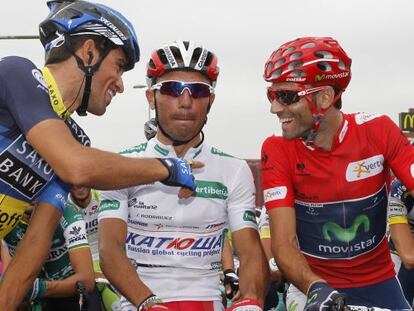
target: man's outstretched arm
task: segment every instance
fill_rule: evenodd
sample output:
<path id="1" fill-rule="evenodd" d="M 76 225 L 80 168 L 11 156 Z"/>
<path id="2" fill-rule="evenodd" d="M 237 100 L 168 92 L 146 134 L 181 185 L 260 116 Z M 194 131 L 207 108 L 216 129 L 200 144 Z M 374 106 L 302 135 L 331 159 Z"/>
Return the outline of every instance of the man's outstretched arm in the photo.
<path id="1" fill-rule="evenodd" d="M 190 171 L 186 165 L 174 165 L 169 169 L 157 159 L 136 159 L 124 157 L 117 154 L 83 146 L 74 138 L 64 122 L 60 120 L 48 119 L 37 124 L 28 131 L 26 138 L 31 145 L 54 170 L 61 179 L 66 182 L 73 185 L 87 186 L 92 188 L 104 190 L 109 189 L 118 189 L 136 185 L 150 183 L 156 181 L 169 181 L 169 185 L 182 186 L 192 189 L 195 185 Z M 202 165 L 199 163 L 194 163 L 194 169 Z M 173 180 L 168 180 L 168 178 L 173 178 Z"/>
<path id="2" fill-rule="evenodd" d="M 58 209 L 44 202 L 40 202 L 34 212 L 27 230 L 22 240 L 19 244 L 13 257 L 6 271 L 0 284 L 0 305 L 2 310 L 8 310 L 12 311 L 16 310 L 18 306 L 32 285 L 38 275 L 49 252 L 52 237 L 62 215 Z"/>

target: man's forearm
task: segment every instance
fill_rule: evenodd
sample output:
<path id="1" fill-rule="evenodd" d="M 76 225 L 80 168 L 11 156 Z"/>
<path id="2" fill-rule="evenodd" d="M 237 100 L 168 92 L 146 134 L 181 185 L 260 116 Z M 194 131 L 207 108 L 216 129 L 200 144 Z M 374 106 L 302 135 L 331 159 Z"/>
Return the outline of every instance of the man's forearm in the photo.
<path id="1" fill-rule="evenodd" d="M 312 272 L 306 260 L 300 251 L 297 247 L 291 244 L 285 244 L 280 246 L 272 245 L 272 251 L 277 263 L 279 268 L 284 276 L 288 281 L 292 283 L 304 293 L 306 294 L 307 289 L 311 283 L 317 280 L 322 280 L 319 276 Z"/>
<path id="2" fill-rule="evenodd" d="M 146 298 L 151 294 L 150 290 L 140 279 L 135 269 L 123 250 L 122 248 L 117 248 L 107 250 L 103 249 L 100 250 L 100 262 L 101 268 L 107 278 L 112 285 L 135 306 L 137 306 Z"/>
<path id="3" fill-rule="evenodd" d="M 16 252 L 7 269 L 0 284 L 0 305 L 2 309 L 12 311 L 16 309 L 25 295 L 31 287 L 34 281 L 38 275 L 50 249 L 51 239 L 61 215 L 57 210 L 49 205 L 44 205 L 40 204 L 33 215 L 32 220 L 24 237 L 17 247 Z"/>
<path id="4" fill-rule="evenodd" d="M 391 238 L 400 257 L 406 269 L 414 269 L 414 240 L 408 224 L 402 223 L 398 223 L 390 225 Z"/>
<path id="5" fill-rule="evenodd" d="M 262 305 L 264 302 L 264 298 L 266 294 L 269 283 L 269 271 L 268 264 L 266 260 L 262 249 L 259 244 L 251 248 L 249 253 L 241 256 L 240 261 L 240 271 L 239 275 L 240 279 L 240 290 L 242 298 L 253 298 L 258 300 Z"/>
<path id="6" fill-rule="evenodd" d="M 84 148 L 87 152 L 87 156 L 79 157 L 78 174 L 73 170 L 67 175 L 73 176 L 72 184 L 79 184 L 101 190 L 108 190 L 125 188 L 134 185 L 145 184 L 164 179 L 168 177 L 168 171 L 157 159 L 141 159 L 124 157 L 116 154 L 91 148 Z M 82 178 L 77 181 L 77 177 Z"/>

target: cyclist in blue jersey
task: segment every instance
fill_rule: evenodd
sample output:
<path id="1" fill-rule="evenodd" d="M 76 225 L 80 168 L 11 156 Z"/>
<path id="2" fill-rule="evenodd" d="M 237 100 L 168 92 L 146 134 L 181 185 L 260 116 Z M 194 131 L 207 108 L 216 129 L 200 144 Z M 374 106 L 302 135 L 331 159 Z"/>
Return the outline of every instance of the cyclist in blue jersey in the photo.
<path id="1" fill-rule="evenodd" d="M 414 229 L 414 198 L 400 180 L 394 179 L 391 184 L 388 206 L 388 221 L 391 240 L 390 241 L 391 256 L 394 263 L 397 275 L 407 301 L 412 305 L 414 298 L 414 239 L 413 235 Z"/>
<path id="2" fill-rule="evenodd" d="M 87 186 L 99 189 L 114 189 L 162 180 L 166 185 L 183 187 L 179 193 L 180 198 L 188 197 L 196 187 L 188 162 L 174 158 L 162 159 L 131 159 L 89 147 L 89 139 L 79 126 L 69 117 L 75 111 L 84 116 L 87 111 L 96 115 L 102 115 L 115 95 L 123 92 L 122 73 L 132 69 L 139 58 L 138 39 L 130 22 L 118 12 L 105 6 L 84 1 L 69 2 L 51 1 L 49 5 L 51 12 L 40 25 L 40 38 L 46 52 L 46 66 L 39 71 L 28 59 L 13 56 L 0 59 L 0 238 L 4 237 L 18 222 L 29 203 L 35 199 L 39 203 L 25 237 L 19 245 L 0 286 L 0 307 L 5 310 L 14 310 L 23 297 L 38 274 L 50 246 L 49 242 L 61 216 L 70 184 Z M 195 167 L 202 164 L 194 163 Z"/>

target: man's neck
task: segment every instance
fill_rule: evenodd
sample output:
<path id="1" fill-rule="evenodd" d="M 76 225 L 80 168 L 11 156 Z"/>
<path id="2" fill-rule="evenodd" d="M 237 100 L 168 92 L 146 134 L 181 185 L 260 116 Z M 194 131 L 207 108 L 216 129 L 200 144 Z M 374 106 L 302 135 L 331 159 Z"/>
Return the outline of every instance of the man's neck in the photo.
<path id="1" fill-rule="evenodd" d="M 82 208 L 86 208 L 89 204 L 91 202 L 92 196 L 91 192 L 89 192 L 89 194 L 87 198 L 80 200 L 77 199 L 72 196 L 72 194 L 70 194 L 70 196 L 73 202 L 78 206 Z"/>
<path id="2" fill-rule="evenodd" d="M 61 93 L 64 105 L 71 113 L 75 111 L 80 105 L 81 99 L 82 99 L 83 81 L 84 78 L 80 70 L 78 70 L 76 62 L 73 57 L 63 62 L 56 64 L 50 64 L 46 66 L 52 74 Z"/>
<path id="3" fill-rule="evenodd" d="M 176 146 L 173 147 L 177 156 L 178 157 L 183 158 L 189 149 L 194 147 L 201 143 L 201 138 L 201 134 L 200 134 L 187 143 L 182 145 Z M 166 137 L 160 132 L 162 131 L 158 131 L 157 134 L 157 139 L 162 143 L 166 145 L 172 145 L 172 141 Z"/>
<path id="4" fill-rule="evenodd" d="M 324 116 L 322 120 L 315 139 L 315 145 L 320 148 L 326 151 L 331 151 L 333 146 L 333 140 L 342 123 L 343 116 L 341 112 L 337 108 L 331 107 Z"/>

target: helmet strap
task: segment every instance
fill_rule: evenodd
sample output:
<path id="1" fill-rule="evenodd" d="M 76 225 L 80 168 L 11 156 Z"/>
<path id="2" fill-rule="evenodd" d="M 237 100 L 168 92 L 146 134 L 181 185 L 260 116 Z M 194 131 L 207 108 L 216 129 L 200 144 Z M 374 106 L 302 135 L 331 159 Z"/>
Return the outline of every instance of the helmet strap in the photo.
<path id="1" fill-rule="evenodd" d="M 106 48 L 100 56 L 96 64 L 92 66 L 84 64 L 83 60 L 76 54 L 70 41 L 70 36 L 67 34 L 65 34 L 65 46 L 71 53 L 75 58 L 79 69 L 83 71 L 85 75 L 85 85 L 81 105 L 75 110 L 79 116 L 86 116 L 87 114 L 86 112 L 88 108 L 89 100 L 91 92 L 92 77 L 99 68 L 104 59 L 109 53 L 112 49 L 110 45 Z"/>
<path id="2" fill-rule="evenodd" d="M 316 104 L 312 99 L 310 95 L 306 95 L 305 97 L 307 101 L 312 114 L 313 120 L 312 128 L 304 140 L 306 145 L 309 146 L 314 146 L 314 143 L 317 135 L 317 131 L 318 131 L 325 115 L 327 111 L 339 98 L 342 95 L 343 91 L 340 91 L 333 99 L 330 105 L 326 108 L 319 111 L 317 109 Z"/>

